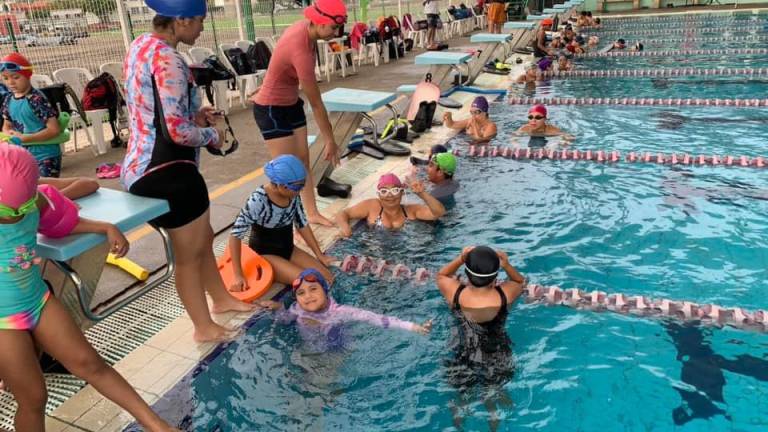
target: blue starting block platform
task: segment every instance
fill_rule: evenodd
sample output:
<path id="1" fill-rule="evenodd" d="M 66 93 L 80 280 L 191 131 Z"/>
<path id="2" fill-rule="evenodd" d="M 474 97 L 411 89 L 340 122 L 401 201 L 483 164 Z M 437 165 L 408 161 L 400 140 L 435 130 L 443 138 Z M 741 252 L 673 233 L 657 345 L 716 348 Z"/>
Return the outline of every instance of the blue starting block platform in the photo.
<path id="1" fill-rule="evenodd" d="M 523 21 L 509 21 L 504 23 L 503 30 L 533 30 L 535 27 L 535 23 L 531 22 Z"/>
<path id="2" fill-rule="evenodd" d="M 396 93 L 364 90 L 345 88 L 337 88 L 322 94 L 322 99 L 328 112 L 347 112 L 366 113 L 377 109 L 395 100 Z"/>
<path id="3" fill-rule="evenodd" d="M 529 15 L 527 18 L 528 21 L 540 21 L 549 18 L 553 18 L 553 16 L 549 14 L 545 14 L 543 15 Z"/>
<path id="4" fill-rule="evenodd" d="M 479 33 L 477 34 L 473 34 L 470 39 L 470 42 L 475 43 L 503 43 L 508 41 L 512 38 L 510 34 L 505 34 L 483 33 Z"/>
<path id="5" fill-rule="evenodd" d="M 471 54 L 459 52 L 439 51 L 431 51 L 416 56 L 414 63 L 418 65 L 457 65 L 466 63 L 472 56 Z"/>

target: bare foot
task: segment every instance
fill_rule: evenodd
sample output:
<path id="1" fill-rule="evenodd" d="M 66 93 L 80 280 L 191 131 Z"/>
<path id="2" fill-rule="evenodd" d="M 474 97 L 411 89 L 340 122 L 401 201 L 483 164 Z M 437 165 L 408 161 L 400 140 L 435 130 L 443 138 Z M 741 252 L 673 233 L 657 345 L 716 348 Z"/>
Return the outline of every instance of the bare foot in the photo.
<path id="1" fill-rule="evenodd" d="M 211 324 L 201 328 L 195 328 L 193 335 L 193 340 L 198 343 L 215 342 L 225 342 L 230 341 L 238 336 L 239 331 L 226 327 L 220 325 L 212 322 Z"/>
<path id="2" fill-rule="evenodd" d="M 322 215 L 318 213 L 313 215 L 308 215 L 308 221 L 312 224 L 317 224 L 329 227 L 331 227 L 335 226 L 335 223 L 329 219 Z"/>
<path id="3" fill-rule="evenodd" d="M 4 381 L 0 380 L 0 391 L 2 391 L 7 390 L 5 386 Z"/>
<path id="4" fill-rule="evenodd" d="M 211 308 L 211 312 L 216 314 L 220 314 L 228 312 L 249 312 L 255 310 L 258 306 L 240 301 L 233 297 L 228 296 L 228 298 L 217 301 L 213 301 Z"/>

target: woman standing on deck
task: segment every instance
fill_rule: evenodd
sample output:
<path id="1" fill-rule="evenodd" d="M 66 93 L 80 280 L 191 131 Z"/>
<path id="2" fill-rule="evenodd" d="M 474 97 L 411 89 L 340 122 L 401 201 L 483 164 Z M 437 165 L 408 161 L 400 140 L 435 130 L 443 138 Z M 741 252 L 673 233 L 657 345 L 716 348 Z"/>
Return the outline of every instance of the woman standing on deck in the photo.
<path id="1" fill-rule="evenodd" d="M 254 116 L 273 159 L 283 154 L 292 154 L 302 160 L 307 170 L 307 186 L 302 191 L 301 196 L 306 209 L 309 222 L 332 226 L 333 222 L 320 214 L 316 203 L 314 181 L 309 163 L 308 136 L 303 101 L 299 96 L 300 85 L 311 105 L 317 125 L 325 142 L 324 157 L 335 165 L 339 163 L 338 148 L 316 79 L 315 72 L 316 54 L 315 45 L 318 40 L 329 40 L 337 36 L 340 29 L 347 21 L 346 7 L 341 0 L 317 0 L 314 4 L 304 9 L 304 16 L 308 19 L 298 21 L 285 30 L 277 43 L 262 86 L 252 100 L 254 104 Z"/>
<path id="2" fill-rule="evenodd" d="M 206 0 L 147 0 L 147 5 L 157 13 L 152 22 L 154 31 L 140 36 L 132 42 L 124 64 L 126 83 L 126 100 L 130 118 L 131 135 L 122 171 L 122 182 L 129 192 L 136 195 L 167 200 L 171 211 L 151 221 L 152 226 L 165 228 L 170 236 L 174 253 L 176 287 L 180 298 L 194 325 L 194 339 L 199 342 L 225 340 L 232 336 L 232 330 L 215 323 L 211 316 L 205 294 L 209 294 L 213 302 L 213 312 L 240 311 L 252 310 L 252 306 L 238 301 L 227 292 L 218 270 L 213 250 L 213 231 L 211 227 L 207 186 L 197 167 L 200 148 L 208 146 L 216 148 L 221 147 L 223 134 L 212 126 L 218 120 L 211 107 L 201 108 L 201 101 L 194 88 L 191 72 L 176 48 L 180 41 L 192 46 L 202 31 L 206 12 Z"/>

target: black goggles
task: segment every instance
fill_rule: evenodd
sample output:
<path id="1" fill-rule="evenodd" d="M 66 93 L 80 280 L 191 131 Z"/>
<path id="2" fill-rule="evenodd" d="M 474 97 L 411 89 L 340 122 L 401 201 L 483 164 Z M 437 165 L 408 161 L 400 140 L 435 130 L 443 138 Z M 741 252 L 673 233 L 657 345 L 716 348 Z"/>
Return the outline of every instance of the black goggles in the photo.
<path id="1" fill-rule="evenodd" d="M 346 24 L 347 20 L 347 16 L 343 15 L 330 15 L 326 13 L 321 10 L 315 5 L 314 4 L 314 9 L 321 15 L 328 18 L 332 19 L 335 24 L 340 26 Z"/>

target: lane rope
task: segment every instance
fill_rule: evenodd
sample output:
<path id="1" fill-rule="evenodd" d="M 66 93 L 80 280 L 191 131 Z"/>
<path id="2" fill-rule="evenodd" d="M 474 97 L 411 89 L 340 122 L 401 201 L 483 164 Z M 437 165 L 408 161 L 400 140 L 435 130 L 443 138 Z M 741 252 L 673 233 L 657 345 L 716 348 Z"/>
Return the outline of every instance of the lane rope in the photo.
<path id="1" fill-rule="evenodd" d="M 705 99 L 699 98 L 692 99 L 672 98 L 584 98 L 544 97 L 508 97 L 509 105 L 533 105 L 537 104 L 552 105 L 615 105 L 638 106 L 721 106 L 744 107 L 764 107 L 768 106 L 768 99 L 713 99 L 709 98 Z"/>
<path id="2" fill-rule="evenodd" d="M 745 48 L 743 49 L 679 49 L 651 51 L 622 51 L 594 52 L 579 54 L 576 57 L 583 58 L 618 57 L 660 57 L 690 55 L 762 55 L 768 54 L 768 49 L 760 48 Z"/>
<path id="3" fill-rule="evenodd" d="M 576 77 L 662 77 L 685 76 L 735 76 L 739 75 L 762 76 L 768 75 L 768 68 L 726 68 L 710 69 L 687 67 L 689 68 L 679 68 L 615 69 L 602 69 L 596 70 L 584 69 L 580 69 L 565 71 L 548 71 L 541 73 L 545 77 L 559 78 Z"/>

